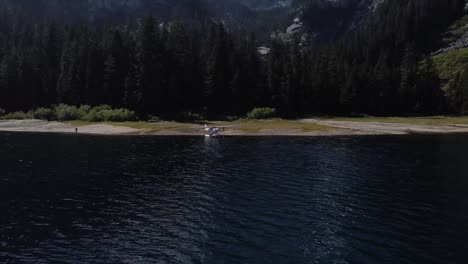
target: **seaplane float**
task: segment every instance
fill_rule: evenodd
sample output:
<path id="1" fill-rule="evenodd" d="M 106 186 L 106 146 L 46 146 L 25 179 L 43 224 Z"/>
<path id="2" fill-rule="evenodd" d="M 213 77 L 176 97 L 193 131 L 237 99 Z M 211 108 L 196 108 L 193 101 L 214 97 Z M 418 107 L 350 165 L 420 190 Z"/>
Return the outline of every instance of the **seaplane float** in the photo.
<path id="1" fill-rule="evenodd" d="M 204 127 L 205 125 L 205 133 L 206 131 L 205 136 L 208 137 L 218 137 L 222 136 L 220 134 L 220 129 L 215 127 L 208 127 L 205 123 Z"/>

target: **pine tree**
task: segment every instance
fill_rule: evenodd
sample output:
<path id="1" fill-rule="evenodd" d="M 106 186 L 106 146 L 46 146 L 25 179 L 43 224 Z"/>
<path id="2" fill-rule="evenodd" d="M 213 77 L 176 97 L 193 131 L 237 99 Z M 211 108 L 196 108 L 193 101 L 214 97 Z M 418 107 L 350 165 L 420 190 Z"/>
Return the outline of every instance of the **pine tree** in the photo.
<path id="1" fill-rule="evenodd" d="M 455 75 L 455 78 L 451 80 L 445 87 L 445 91 L 451 102 L 456 108 L 456 109 L 461 115 L 465 115 L 468 110 L 468 65 L 462 69 L 458 70 Z"/>
<path id="2" fill-rule="evenodd" d="M 74 87 L 74 83 L 76 75 L 76 67 L 75 60 L 77 51 L 76 50 L 76 44 L 72 42 L 66 44 L 61 58 L 60 69 L 60 75 L 58 79 L 57 90 L 57 103 L 66 103 L 71 104 L 76 103 L 76 99 L 77 95 Z"/>
<path id="3" fill-rule="evenodd" d="M 42 82 L 42 86 L 44 90 L 45 98 L 44 105 L 50 105 L 56 103 L 57 97 L 56 91 L 58 77 L 60 68 L 59 69 L 62 46 L 61 38 L 56 25 L 54 24 L 47 24 L 46 26 L 44 40 L 43 39 L 44 44 L 42 45 L 43 49 L 42 54 L 43 55 L 41 60 L 43 64 L 41 68 Z"/>
<path id="4" fill-rule="evenodd" d="M 4 110 L 8 110 L 9 107 L 8 102 L 10 98 L 10 96 L 8 92 L 8 63 L 7 58 L 3 57 L 0 61 L 0 109 Z"/>
<path id="5" fill-rule="evenodd" d="M 0 86 L 5 96 L 2 107 L 0 107 L 10 111 L 19 110 L 21 100 L 20 95 L 16 89 L 18 87 L 19 79 L 18 68 L 19 70 L 18 59 L 16 55 L 12 50 L 12 55 L 4 57 L 0 64 Z"/>
<path id="6" fill-rule="evenodd" d="M 137 38 L 136 61 L 136 69 L 137 93 L 141 94 L 145 113 L 156 113 L 162 110 L 163 108 L 162 104 L 164 100 L 162 97 L 162 68 L 157 46 L 162 44 L 159 41 L 158 31 L 155 20 L 151 17 L 148 18 L 144 19 L 139 29 Z"/>
<path id="7" fill-rule="evenodd" d="M 400 107 L 403 112 L 406 109 L 414 109 L 415 105 L 415 98 L 418 96 L 415 91 L 417 67 L 417 59 L 414 48 L 414 45 L 410 44 L 407 44 L 402 60 L 400 68 L 400 72 L 401 78 L 400 87 L 398 92 L 401 99 Z"/>
<path id="8" fill-rule="evenodd" d="M 231 54 L 232 48 L 230 39 L 222 24 L 218 24 L 214 26 L 213 46 L 210 49 L 207 67 L 205 96 L 206 100 L 206 105 L 209 111 L 216 114 L 229 113 L 231 110 L 229 106 L 231 106 L 230 100 L 231 96 L 230 86 L 233 76 L 231 66 Z"/>
<path id="9" fill-rule="evenodd" d="M 428 56 L 424 60 L 422 64 L 419 68 L 417 79 L 416 89 L 418 96 L 416 107 L 415 111 L 431 115 L 443 112 L 444 106 L 444 95 L 441 89 L 441 82 L 434 65 L 432 58 Z"/>
<path id="10" fill-rule="evenodd" d="M 105 51 L 107 51 L 107 57 L 104 63 L 104 75 L 103 82 L 104 80 L 103 88 L 106 99 L 105 99 L 108 104 L 115 107 L 121 107 L 123 104 L 124 89 L 125 77 L 127 74 L 128 69 L 127 68 L 126 56 L 125 54 L 126 52 L 123 42 L 121 34 L 118 30 L 116 30 L 109 33 L 108 35 L 110 39 L 109 43 L 105 47 Z"/>

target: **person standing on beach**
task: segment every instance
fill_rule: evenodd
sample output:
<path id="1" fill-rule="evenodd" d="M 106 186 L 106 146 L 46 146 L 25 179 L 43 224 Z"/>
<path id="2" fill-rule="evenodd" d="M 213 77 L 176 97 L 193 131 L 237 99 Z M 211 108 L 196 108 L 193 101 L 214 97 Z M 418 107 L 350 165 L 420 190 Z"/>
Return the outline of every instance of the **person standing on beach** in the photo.
<path id="1" fill-rule="evenodd" d="M 78 128 L 75 128 L 75 132 L 78 133 Z"/>

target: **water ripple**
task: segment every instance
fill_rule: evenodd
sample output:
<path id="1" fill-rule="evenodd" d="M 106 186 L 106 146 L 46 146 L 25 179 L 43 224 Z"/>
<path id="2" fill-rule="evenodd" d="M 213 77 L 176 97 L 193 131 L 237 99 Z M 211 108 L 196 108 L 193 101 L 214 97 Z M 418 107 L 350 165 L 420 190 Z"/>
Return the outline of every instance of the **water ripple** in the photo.
<path id="1" fill-rule="evenodd" d="M 0 134 L 0 165 L 5 173 L 0 178 L 0 262 L 46 263 L 54 262 L 125 263 L 442 263 L 468 263 L 468 202 L 467 155 L 454 155 L 468 149 L 468 136 L 370 137 L 317 138 L 235 138 L 213 139 L 185 137 L 77 137 L 62 135 Z"/>

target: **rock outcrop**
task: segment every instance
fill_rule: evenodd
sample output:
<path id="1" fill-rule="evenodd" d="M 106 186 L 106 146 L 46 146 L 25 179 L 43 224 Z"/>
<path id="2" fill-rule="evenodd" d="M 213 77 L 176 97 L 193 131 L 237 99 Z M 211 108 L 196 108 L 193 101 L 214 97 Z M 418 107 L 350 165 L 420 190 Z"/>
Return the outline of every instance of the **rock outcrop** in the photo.
<path id="1" fill-rule="evenodd" d="M 237 14 L 243 16 L 251 14 L 258 10 L 284 7 L 287 6 L 290 0 L 74 0 L 70 1 L 56 0 L 1 0 L 14 5 L 18 5 L 36 15 L 41 15 L 51 17 L 58 17 L 71 20 L 77 19 L 93 21 L 113 16 L 126 17 L 136 17 L 147 14 L 151 14 L 165 19 L 174 18 L 179 18 L 182 16 L 198 16 L 202 13 L 211 16 L 222 17 L 229 15 Z"/>
<path id="2" fill-rule="evenodd" d="M 314 2 L 311 6 L 307 1 L 302 4 L 293 5 L 296 9 L 292 11 L 293 17 L 292 23 L 286 27 L 284 31 L 278 31 L 273 34 L 272 37 L 281 39 L 288 42 L 292 40 L 300 40 L 301 45 L 315 41 L 331 41 L 337 39 L 348 32 L 356 29 L 364 23 L 367 19 L 385 0 L 323 0 Z"/>
<path id="3" fill-rule="evenodd" d="M 464 26 L 467 31 L 464 35 L 463 35 L 456 41 L 452 43 L 450 43 L 448 47 L 442 48 L 432 54 L 432 55 L 436 55 L 459 49 L 468 48 L 468 24 Z"/>

